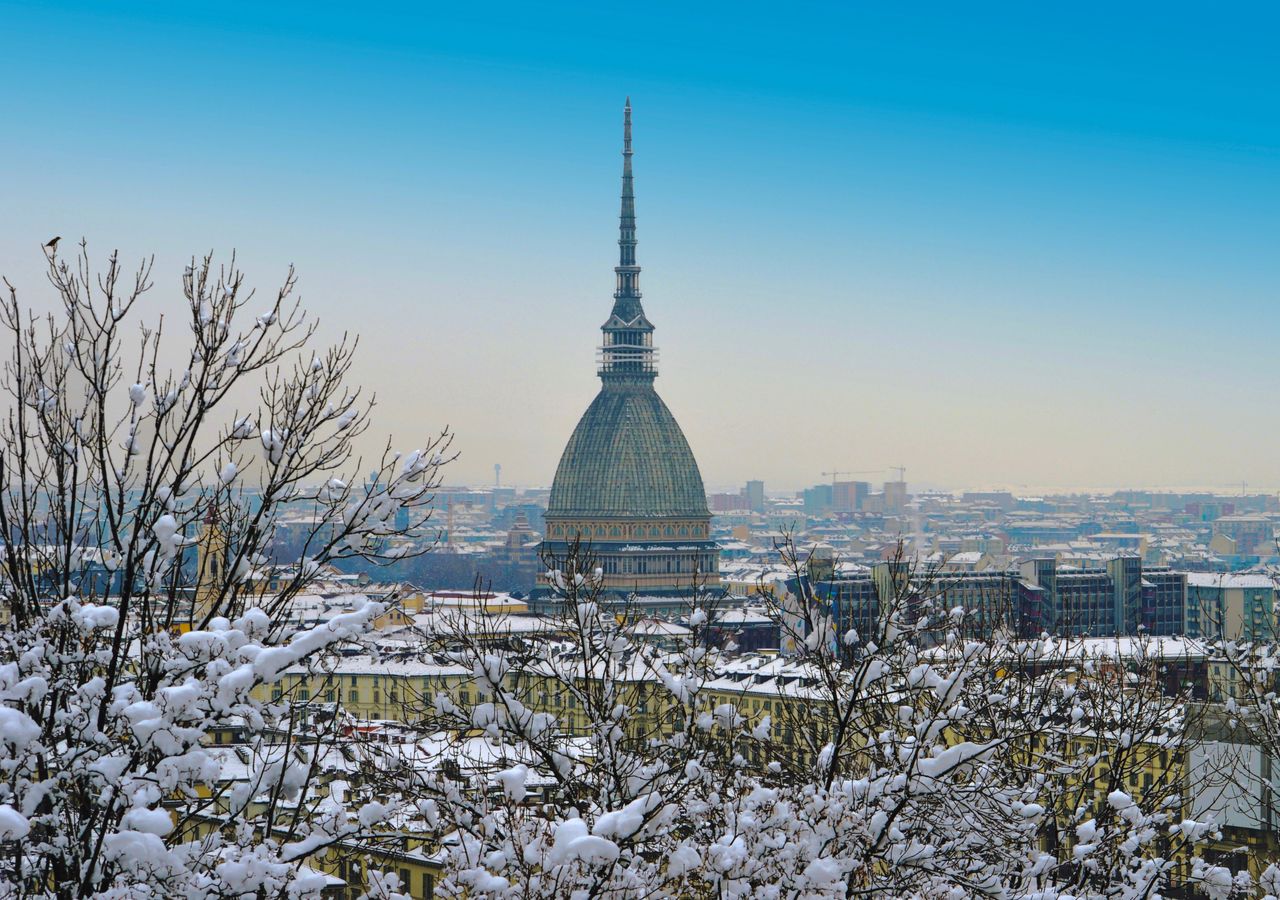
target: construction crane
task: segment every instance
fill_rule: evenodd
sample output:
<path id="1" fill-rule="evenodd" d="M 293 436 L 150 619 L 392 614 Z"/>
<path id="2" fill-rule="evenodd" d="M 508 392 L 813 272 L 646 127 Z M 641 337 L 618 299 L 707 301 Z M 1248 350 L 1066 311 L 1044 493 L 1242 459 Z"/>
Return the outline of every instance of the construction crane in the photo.
<path id="1" fill-rule="evenodd" d="M 840 475 L 845 475 L 868 474 L 873 474 L 882 470 L 859 470 L 855 471 L 839 470 L 828 471 L 820 474 L 825 477 L 830 476 L 834 485 Z"/>
<path id="2" fill-rule="evenodd" d="M 891 466 L 887 467 L 889 471 L 894 471 L 898 472 L 898 482 L 905 482 L 905 475 L 906 467 L 902 466 Z"/>

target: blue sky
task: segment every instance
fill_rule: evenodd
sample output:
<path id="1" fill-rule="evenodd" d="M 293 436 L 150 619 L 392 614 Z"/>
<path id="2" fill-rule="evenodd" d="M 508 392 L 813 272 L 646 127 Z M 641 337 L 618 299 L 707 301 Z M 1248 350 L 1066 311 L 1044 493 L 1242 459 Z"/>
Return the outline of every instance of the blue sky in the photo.
<path id="1" fill-rule="evenodd" d="M 910 481 L 947 486 L 1062 487 L 1280 485 L 1276 298 L 1280 291 L 1280 83 L 1273 45 L 1280 21 L 1276 6 L 1064 5 L 631 4 L 1 4 L 0 103 L 0 268 L 36 297 L 42 290 L 36 246 L 55 232 L 133 256 L 156 252 L 158 274 L 176 276 L 192 251 L 237 249 L 251 279 L 267 290 L 291 261 L 330 338 L 349 328 L 363 334 L 360 377 L 382 397 L 381 424 L 403 442 L 448 421 L 459 433 L 458 480 L 486 480 L 495 461 L 518 484 L 548 484 L 564 440 L 594 391 L 593 350 L 612 292 L 621 101 L 634 99 L 640 249 L 647 306 L 664 357 L 659 389 L 685 428 L 710 486 L 761 477 L 778 489 L 819 481 L 821 470 L 907 467 Z"/>

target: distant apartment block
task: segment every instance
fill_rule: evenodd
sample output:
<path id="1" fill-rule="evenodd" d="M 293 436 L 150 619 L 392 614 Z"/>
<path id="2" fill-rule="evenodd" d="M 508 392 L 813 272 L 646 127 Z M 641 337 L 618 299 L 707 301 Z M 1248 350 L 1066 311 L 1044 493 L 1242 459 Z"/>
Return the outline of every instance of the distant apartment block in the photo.
<path id="1" fill-rule="evenodd" d="M 1188 573 L 1144 567 L 1139 556 L 1125 555 L 1108 560 L 1102 567 L 1084 569 L 1056 565 L 1053 559 L 1031 559 L 1013 571 L 915 570 L 907 596 L 914 602 L 929 600 L 946 609 L 965 608 L 966 626 L 977 636 L 988 636 L 999 630 L 1028 637 L 1044 633 L 1088 637 L 1113 637 L 1143 633 L 1154 636 L 1201 635 L 1207 607 L 1234 610 L 1227 620 L 1252 622 L 1263 602 L 1188 591 Z M 814 599 L 828 609 L 839 632 L 874 628 L 879 618 L 882 598 L 893 595 L 895 575 L 901 579 L 903 570 L 888 562 L 810 581 Z"/>
<path id="2" fill-rule="evenodd" d="M 1274 640 L 1276 636 L 1276 584 L 1270 576 L 1263 574 L 1241 573 L 1192 573 L 1187 576 L 1187 636 L 1210 639 L 1245 640 Z"/>
<path id="3" fill-rule="evenodd" d="M 741 491 L 735 493 L 723 492 L 712 493 L 708 495 L 708 504 L 711 511 L 716 513 L 744 511 L 763 513 L 765 508 L 764 482 L 759 480 L 753 480 L 747 482 Z"/>

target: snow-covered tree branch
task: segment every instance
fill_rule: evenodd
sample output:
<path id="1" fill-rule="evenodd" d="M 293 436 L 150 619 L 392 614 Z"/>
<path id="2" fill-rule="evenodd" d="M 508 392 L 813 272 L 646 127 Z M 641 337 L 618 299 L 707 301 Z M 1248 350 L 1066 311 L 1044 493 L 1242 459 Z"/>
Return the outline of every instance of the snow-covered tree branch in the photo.
<path id="1" fill-rule="evenodd" d="M 99 271 L 84 244 L 71 260 L 48 250 L 48 278 L 59 300 L 56 313 L 37 318 L 7 280 L 0 318 L 9 346 L 0 385 L 11 405 L 0 427 L 0 582 L 6 626 L 0 633 L 0 868 L 10 893 L 38 896 L 234 896 L 285 893 L 299 872 L 298 855 L 285 850 L 303 821 L 281 805 L 295 801 L 324 742 L 295 732 L 287 708 L 263 703 L 252 692 L 292 666 L 314 666 L 341 644 L 360 640 L 383 607 L 372 602 L 322 622 L 301 626 L 287 615 L 293 599 L 328 561 L 354 555 L 375 562 L 404 554 L 398 540 L 425 528 L 440 468 L 449 458 L 450 435 L 444 430 L 410 453 L 383 453 L 369 479 L 352 441 L 368 428 L 373 398 L 347 382 L 356 340 L 316 348 L 315 325 L 295 298 L 295 273 L 264 299 L 249 289 L 234 260 L 195 259 L 177 279 L 180 315 L 139 323 L 142 297 L 153 289 L 151 260 L 129 274 L 114 253 Z M 229 795 L 219 789 L 219 765 L 207 747 L 215 730 L 241 728 L 253 759 L 253 788 Z M 285 514 L 310 518 L 303 558 L 282 563 L 269 560 L 275 530 Z"/>

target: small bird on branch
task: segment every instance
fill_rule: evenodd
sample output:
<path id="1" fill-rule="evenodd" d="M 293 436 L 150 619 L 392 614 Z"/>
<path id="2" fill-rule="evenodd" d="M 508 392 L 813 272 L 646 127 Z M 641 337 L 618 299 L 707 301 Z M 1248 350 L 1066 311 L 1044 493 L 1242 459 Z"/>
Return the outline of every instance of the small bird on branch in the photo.
<path id="1" fill-rule="evenodd" d="M 44 246 L 47 252 L 51 255 L 56 252 L 56 246 L 60 240 L 60 236 L 55 236 L 54 238 L 47 242 Z"/>

